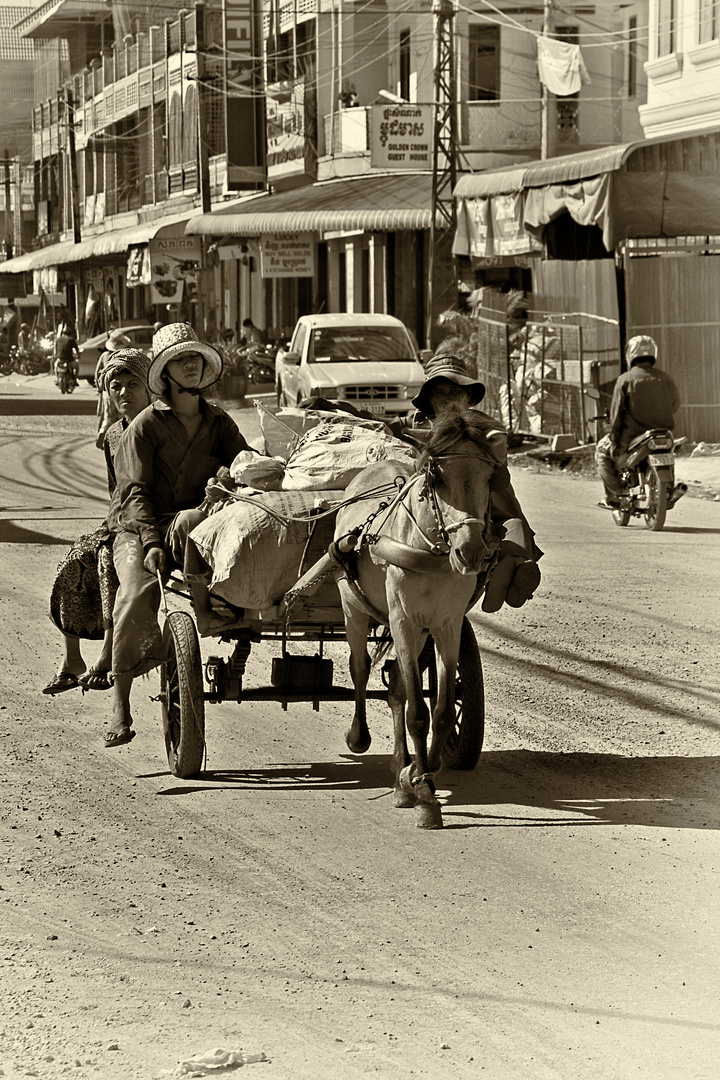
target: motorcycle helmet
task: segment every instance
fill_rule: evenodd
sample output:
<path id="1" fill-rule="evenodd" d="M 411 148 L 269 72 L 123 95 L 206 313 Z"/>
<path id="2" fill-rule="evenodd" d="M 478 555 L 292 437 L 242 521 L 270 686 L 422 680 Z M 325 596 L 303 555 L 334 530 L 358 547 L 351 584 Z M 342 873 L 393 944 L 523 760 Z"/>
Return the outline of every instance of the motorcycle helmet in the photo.
<path id="1" fill-rule="evenodd" d="M 638 335 L 633 337 L 627 342 L 626 349 L 626 361 L 631 368 L 634 363 L 645 361 L 655 362 L 658 350 L 657 345 L 653 338 L 647 335 Z"/>

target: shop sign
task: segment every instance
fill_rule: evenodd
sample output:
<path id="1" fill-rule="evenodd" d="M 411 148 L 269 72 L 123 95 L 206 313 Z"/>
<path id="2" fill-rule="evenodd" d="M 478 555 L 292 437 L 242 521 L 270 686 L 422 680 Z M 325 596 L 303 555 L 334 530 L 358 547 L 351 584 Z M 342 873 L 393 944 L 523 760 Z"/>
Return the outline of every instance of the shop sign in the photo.
<path id="1" fill-rule="evenodd" d="M 371 123 L 371 163 L 373 168 L 418 170 L 432 168 L 433 128 L 433 105 L 373 105 Z"/>
<path id="2" fill-rule="evenodd" d="M 229 190 L 255 190 L 265 186 L 264 133 L 265 129 L 265 108 L 259 73 L 261 68 L 257 58 L 262 55 L 262 43 L 260 29 L 260 4 L 255 0 L 223 0 L 224 55 L 225 59 L 224 84 L 230 89 L 224 94 L 225 110 L 227 158 L 227 186 Z"/>
<path id="3" fill-rule="evenodd" d="M 202 250 L 200 237 L 165 237 L 152 239 L 149 244 L 150 262 L 151 304 L 179 304 L 182 298 L 185 281 L 196 281 L 198 272 L 201 268 Z"/>
<path id="4" fill-rule="evenodd" d="M 143 285 L 151 284 L 152 278 L 149 247 L 143 245 L 129 248 L 126 277 L 126 284 L 129 289 Z"/>
<path id="5" fill-rule="evenodd" d="M 286 232 L 264 235 L 261 242 L 261 277 L 266 278 L 288 278 L 315 277 L 315 241 L 312 233 Z"/>

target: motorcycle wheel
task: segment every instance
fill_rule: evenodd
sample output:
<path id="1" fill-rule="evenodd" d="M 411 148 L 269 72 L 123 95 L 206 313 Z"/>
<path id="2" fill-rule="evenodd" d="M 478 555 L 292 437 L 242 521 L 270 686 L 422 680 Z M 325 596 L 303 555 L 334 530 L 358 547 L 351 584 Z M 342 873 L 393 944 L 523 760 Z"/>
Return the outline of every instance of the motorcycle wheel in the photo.
<path id="1" fill-rule="evenodd" d="M 619 509 L 614 509 L 612 512 L 613 519 L 616 525 L 620 527 L 624 527 L 628 525 L 631 517 L 630 512 Z"/>
<path id="2" fill-rule="evenodd" d="M 661 531 L 666 519 L 668 495 L 667 484 L 661 481 L 655 468 L 651 467 L 648 472 L 646 480 L 649 491 L 648 507 L 644 514 L 646 526 L 650 531 Z"/>

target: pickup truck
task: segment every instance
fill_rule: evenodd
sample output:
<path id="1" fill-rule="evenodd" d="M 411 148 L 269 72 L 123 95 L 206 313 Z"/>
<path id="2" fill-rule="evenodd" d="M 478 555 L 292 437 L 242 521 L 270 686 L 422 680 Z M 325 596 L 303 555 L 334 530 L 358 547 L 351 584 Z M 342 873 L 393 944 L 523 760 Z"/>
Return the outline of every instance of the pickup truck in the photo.
<path id="1" fill-rule="evenodd" d="M 412 401 L 424 380 L 424 371 L 416 345 L 410 333 L 398 318 L 382 314 L 335 313 L 302 316 L 298 321 L 286 351 L 280 349 L 275 360 L 275 385 L 278 406 L 294 406 L 305 398 L 316 397 L 345 401 L 363 410 L 381 415 L 405 415 L 412 407 Z"/>

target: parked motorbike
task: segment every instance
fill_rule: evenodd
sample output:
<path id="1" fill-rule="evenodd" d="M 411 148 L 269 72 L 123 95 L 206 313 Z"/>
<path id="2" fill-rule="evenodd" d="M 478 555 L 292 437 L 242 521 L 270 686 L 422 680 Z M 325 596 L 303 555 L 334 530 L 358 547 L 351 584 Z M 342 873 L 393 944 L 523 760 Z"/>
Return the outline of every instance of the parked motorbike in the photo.
<path id="1" fill-rule="evenodd" d="M 78 384 L 73 375 L 67 362 L 59 359 L 56 363 L 56 381 L 61 393 L 66 394 L 72 393 Z"/>
<path id="2" fill-rule="evenodd" d="M 272 345 L 265 346 L 252 346 L 247 349 L 246 361 L 249 381 L 254 384 L 275 383 L 275 358 L 276 348 Z"/>
<path id="3" fill-rule="evenodd" d="M 646 526 L 650 531 L 660 531 L 664 526 L 667 511 L 673 508 L 687 490 L 687 484 L 675 482 L 674 450 L 684 439 L 675 440 L 671 432 L 664 429 L 652 429 L 635 438 L 630 444 L 625 462 L 618 468 L 621 484 L 620 507 L 612 510 L 613 518 L 617 526 L 627 526 L 631 517 L 644 517 Z"/>

